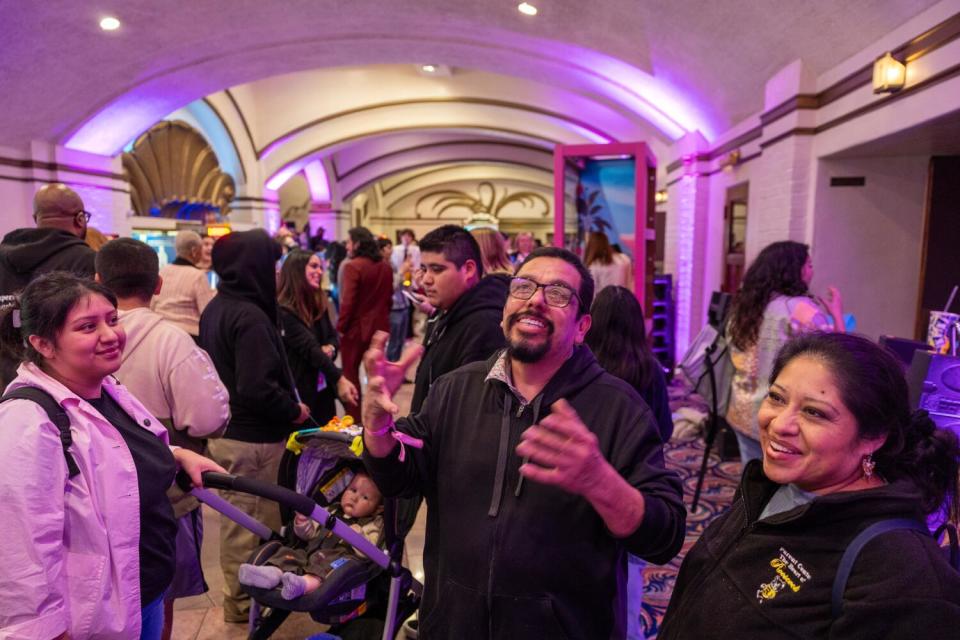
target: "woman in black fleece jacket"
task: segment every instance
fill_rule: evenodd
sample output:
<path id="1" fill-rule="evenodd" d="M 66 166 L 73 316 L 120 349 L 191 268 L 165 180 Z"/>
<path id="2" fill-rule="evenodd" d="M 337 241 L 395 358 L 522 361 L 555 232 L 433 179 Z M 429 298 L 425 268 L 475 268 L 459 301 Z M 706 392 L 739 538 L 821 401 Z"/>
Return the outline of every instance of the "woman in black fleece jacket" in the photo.
<path id="1" fill-rule="evenodd" d="M 748 464 L 731 509 L 709 526 L 683 562 L 659 638 L 663 640 L 694 638 L 909 638 L 940 639 L 955 638 L 960 624 L 960 573 L 950 567 L 933 538 L 925 531 L 929 513 L 957 519 L 957 437 L 948 429 L 937 429 L 925 412 L 910 415 L 907 388 L 900 366 L 889 353 L 862 337 L 832 333 L 803 336 L 786 345 L 779 354 L 772 373 L 770 391 L 758 414 L 764 461 Z M 918 529 L 898 528 L 873 538 L 859 553 L 839 600 L 840 611 L 832 608 L 832 591 L 842 556 L 855 537 L 870 525 L 889 519 L 904 519 Z"/>

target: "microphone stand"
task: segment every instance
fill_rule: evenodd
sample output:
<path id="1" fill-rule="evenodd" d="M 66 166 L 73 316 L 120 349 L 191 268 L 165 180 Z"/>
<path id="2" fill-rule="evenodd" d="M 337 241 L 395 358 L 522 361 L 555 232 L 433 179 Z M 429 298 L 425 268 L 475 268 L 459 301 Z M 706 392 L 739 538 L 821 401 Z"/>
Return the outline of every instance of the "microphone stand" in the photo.
<path id="1" fill-rule="evenodd" d="M 718 414 L 718 400 L 714 367 L 716 363 L 712 357 L 718 348 L 715 342 L 705 349 L 705 360 L 711 395 L 711 406 L 708 421 L 708 426 L 705 436 L 705 448 L 695 490 L 691 507 L 691 513 L 696 511 L 700 497 L 709 459 L 709 455 L 720 427 L 720 418 Z"/>

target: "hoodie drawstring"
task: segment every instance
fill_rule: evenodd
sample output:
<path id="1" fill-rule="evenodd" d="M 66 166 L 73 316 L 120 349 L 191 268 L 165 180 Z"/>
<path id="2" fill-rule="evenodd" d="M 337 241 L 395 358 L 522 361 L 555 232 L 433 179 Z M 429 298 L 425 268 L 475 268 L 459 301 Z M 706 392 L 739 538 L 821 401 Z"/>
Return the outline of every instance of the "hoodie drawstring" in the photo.
<path id="1" fill-rule="evenodd" d="M 503 493 L 508 455 L 510 424 L 513 401 L 512 393 L 507 392 L 505 396 L 501 423 L 495 480 L 491 502 L 487 515 L 494 518 L 498 515 Z"/>
<path id="2" fill-rule="evenodd" d="M 531 424 L 535 424 L 539 421 L 540 410 L 543 394 L 539 394 L 533 401 L 533 420 Z M 521 473 L 514 493 L 515 497 L 520 497 L 524 481 L 524 477 Z M 529 457 L 525 457 L 523 463 L 529 462 Z"/>

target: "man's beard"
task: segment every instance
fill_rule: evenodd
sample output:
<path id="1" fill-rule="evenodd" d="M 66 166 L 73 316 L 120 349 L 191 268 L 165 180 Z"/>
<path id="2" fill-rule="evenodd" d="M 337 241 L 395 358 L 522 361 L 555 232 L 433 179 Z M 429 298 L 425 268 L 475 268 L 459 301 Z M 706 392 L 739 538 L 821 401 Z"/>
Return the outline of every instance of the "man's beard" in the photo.
<path id="1" fill-rule="evenodd" d="M 535 363 L 541 360 L 550 349 L 552 336 L 554 332 L 553 323 L 541 316 L 532 313 L 518 312 L 508 318 L 505 335 L 507 342 L 507 353 L 509 357 L 523 363 Z M 547 329 L 547 339 L 537 344 L 531 344 L 523 338 L 515 339 L 511 337 L 512 328 L 522 316 L 528 316 L 536 318 L 544 323 Z"/>

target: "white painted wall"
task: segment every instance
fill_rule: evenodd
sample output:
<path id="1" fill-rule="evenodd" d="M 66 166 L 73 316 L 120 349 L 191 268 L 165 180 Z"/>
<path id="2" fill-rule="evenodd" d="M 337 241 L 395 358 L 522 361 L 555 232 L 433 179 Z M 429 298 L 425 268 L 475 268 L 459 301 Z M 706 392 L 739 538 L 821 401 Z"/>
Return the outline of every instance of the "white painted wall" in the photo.
<path id="1" fill-rule="evenodd" d="M 875 339 L 882 334 L 904 337 L 913 337 L 920 273 L 923 216 L 928 165 L 928 157 L 887 157 L 820 160 L 816 169 L 815 210 L 812 250 L 815 273 L 811 288 L 817 294 L 825 293 L 827 285 L 836 285 L 842 293 L 845 310 L 856 315 L 858 332 Z M 831 176 L 865 176 L 865 187 L 829 187 Z"/>

